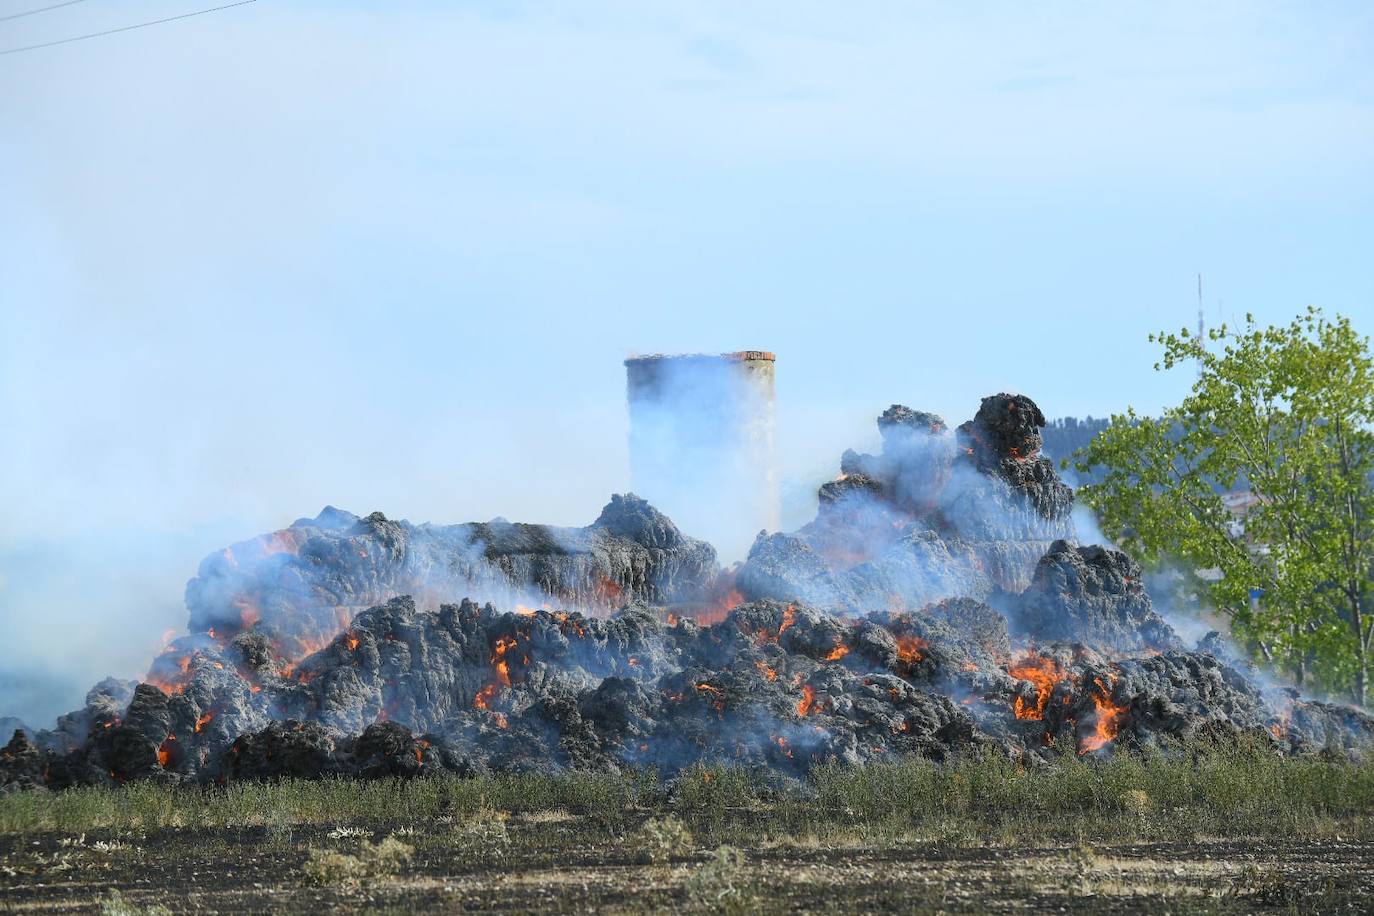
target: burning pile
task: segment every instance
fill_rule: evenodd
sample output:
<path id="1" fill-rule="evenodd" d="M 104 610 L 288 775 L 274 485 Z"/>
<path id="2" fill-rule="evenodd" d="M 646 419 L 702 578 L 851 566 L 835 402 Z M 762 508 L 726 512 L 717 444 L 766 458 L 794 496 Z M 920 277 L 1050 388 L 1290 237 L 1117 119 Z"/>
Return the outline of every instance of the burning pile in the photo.
<path id="1" fill-rule="evenodd" d="M 845 454 L 840 478 L 823 486 L 817 520 L 793 534 L 761 535 L 743 566 L 722 572 L 710 546 L 681 534 L 671 521 L 634 496 L 614 497 L 593 525 L 571 530 L 503 522 L 437 527 L 333 511 L 208 557 L 187 590 L 192 633 L 168 644 L 141 685 L 107 679 L 90 691 L 86 706 L 31 740 L 20 730 L 0 753 L 0 784 L 54 787 L 143 778 L 213 780 L 347 774 L 367 777 L 445 771 L 605 769 L 654 766 L 668 775 L 695 762 L 734 762 L 798 775 L 820 760 L 859 764 L 913 753 L 936 759 L 977 749 L 1033 761 L 1064 747 L 1083 754 L 1172 745 L 1197 736 L 1248 736 L 1289 754 L 1329 748 L 1359 754 L 1374 737 L 1374 719 L 1359 710 L 1300 699 L 1293 691 L 1264 689 L 1212 642 L 1191 652 L 1152 607 L 1136 564 L 1118 551 L 1072 545 L 1071 492 L 1038 453 L 1043 416 L 1024 396 L 996 395 L 952 436 L 940 418 L 896 406 L 882 415 L 882 455 Z"/>

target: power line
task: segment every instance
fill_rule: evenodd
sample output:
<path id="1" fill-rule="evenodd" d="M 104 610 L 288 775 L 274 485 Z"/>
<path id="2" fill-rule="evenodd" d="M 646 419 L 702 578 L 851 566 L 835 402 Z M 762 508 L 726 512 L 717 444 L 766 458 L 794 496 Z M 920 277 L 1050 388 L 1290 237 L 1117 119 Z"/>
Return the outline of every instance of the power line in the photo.
<path id="1" fill-rule="evenodd" d="M 66 2 L 59 3 L 43 7 L 3 16 L 0 16 L 0 22 L 8 21 L 76 4 L 85 0 L 66 0 Z"/>
<path id="2" fill-rule="evenodd" d="M 140 23 L 99 32 L 38 44 L 0 51 L 0 56 L 45 48 L 88 39 L 100 37 L 179 20 L 253 3 L 258 0 L 239 0 L 236 2 L 188 13 Z"/>

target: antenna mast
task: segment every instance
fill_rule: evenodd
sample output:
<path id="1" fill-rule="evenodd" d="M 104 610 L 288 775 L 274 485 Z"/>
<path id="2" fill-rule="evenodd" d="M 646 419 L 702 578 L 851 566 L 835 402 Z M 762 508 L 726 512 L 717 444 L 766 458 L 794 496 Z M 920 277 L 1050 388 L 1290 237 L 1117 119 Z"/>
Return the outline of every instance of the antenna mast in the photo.
<path id="1" fill-rule="evenodd" d="M 1203 362 L 1200 349 L 1205 349 L 1204 311 L 1202 289 L 1202 277 L 1200 271 L 1197 276 L 1198 318 L 1197 334 L 1200 351 L 1196 359 L 1197 378 L 1201 379 L 1203 372 Z"/>

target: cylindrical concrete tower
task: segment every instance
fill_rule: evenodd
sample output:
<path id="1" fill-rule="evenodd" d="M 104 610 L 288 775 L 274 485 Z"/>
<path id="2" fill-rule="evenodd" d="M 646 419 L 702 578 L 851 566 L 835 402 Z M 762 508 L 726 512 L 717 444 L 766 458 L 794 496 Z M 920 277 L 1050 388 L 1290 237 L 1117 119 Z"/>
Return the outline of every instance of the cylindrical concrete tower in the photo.
<path id="1" fill-rule="evenodd" d="M 717 355 L 653 355 L 626 359 L 630 430 L 630 456 L 634 490 L 670 516 L 685 533 L 711 541 L 725 562 L 743 558 L 760 529 L 776 530 L 779 523 L 778 478 L 775 459 L 774 353 L 762 351 L 746 351 Z"/>

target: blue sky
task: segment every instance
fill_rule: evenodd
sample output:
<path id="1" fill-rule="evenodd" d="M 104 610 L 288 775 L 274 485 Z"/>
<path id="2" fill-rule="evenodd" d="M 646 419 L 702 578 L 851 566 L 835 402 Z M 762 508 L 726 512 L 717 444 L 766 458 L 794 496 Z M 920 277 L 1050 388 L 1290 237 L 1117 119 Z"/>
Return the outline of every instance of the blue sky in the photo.
<path id="1" fill-rule="evenodd" d="M 1362 3 L 953 4 L 780 2 L 340 3 L 266 1 L 137 32 L 0 58 L 0 626 L 0 685 L 50 683 L 67 708 L 95 674 L 136 674 L 165 628 L 182 623 L 181 586 L 212 548 L 315 512 L 325 504 L 441 523 L 493 516 L 583 524 L 627 481 L 622 359 L 634 351 L 776 350 L 784 473 L 799 492 L 833 472 L 842 448 L 873 438 L 872 416 L 894 401 L 967 419 L 984 393 L 1024 390 L 1052 417 L 1154 409 L 1181 396 L 1188 376 L 1155 374 L 1148 332 L 1195 322 L 1195 273 L 1203 272 L 1207 313 L 1284 321 L 1311 302 L 1374 331 L 1374 68 L 1374 8 Z M 186 12 L 194 2 L 92 2 L 0 24 L 0 49 Z M 35 4 L 0 0 L 0 16 Z"/>

